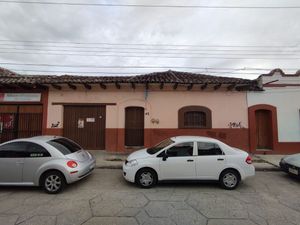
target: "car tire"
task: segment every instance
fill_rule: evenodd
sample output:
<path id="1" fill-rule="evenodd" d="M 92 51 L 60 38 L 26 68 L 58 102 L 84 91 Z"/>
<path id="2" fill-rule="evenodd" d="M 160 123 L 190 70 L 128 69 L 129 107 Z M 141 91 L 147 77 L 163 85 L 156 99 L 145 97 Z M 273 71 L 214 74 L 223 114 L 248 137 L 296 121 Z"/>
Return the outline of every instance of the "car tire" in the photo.
<path id="1" fill-rule="evenodd" d="M 240 181 L 240 176 L 238 172 L 234 170 L 230 169 L 223 171 L 220 176 L 219 180 L 221 187 L 227 190 L 231 190 L 235 189 L 238 185 Z"/>
<path id="2" fill-rule="evenodd" d="M 60 192 L 65 188 L 66 184 L 65 178 L 61 172 L 57 171 L 50 171 L 43 175 L 43 176 L 41 184 L 43 187 L 46 193 L 52 194 L 56 194 Z"/>
<path id="3" fill-rule="evenodd" d="M 155 171 L 151 169 L 145 168 L 146 169 L 142 169 L 137 172 L 135 181 L 137 185 L 138 185 L 142 188 L 150 188 L 156 185 L 157 183 L 157 175 Z"/>

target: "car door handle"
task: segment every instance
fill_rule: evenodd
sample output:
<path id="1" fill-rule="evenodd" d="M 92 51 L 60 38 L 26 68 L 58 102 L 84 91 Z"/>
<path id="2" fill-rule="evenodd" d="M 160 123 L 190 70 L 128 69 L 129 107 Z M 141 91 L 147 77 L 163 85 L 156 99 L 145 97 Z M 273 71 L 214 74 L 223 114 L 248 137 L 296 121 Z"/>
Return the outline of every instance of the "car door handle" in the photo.
<path id="1" fill-rule="evenodd" d="M 193 162 L 195 160 L 189 159 L 188 158 L 187 162 Z"/>
<path id="2" fill-rule="evenodd" d="M 219 158 L 216 160 L 220 161 L 224 161 L 224 159 L 223 158 Z"/>
<path id="3" fill-rule="evenodd" d="M 16 164 L 24 164 L 24 162 L 23 161 L 20 161 L 16 162 Z"/>

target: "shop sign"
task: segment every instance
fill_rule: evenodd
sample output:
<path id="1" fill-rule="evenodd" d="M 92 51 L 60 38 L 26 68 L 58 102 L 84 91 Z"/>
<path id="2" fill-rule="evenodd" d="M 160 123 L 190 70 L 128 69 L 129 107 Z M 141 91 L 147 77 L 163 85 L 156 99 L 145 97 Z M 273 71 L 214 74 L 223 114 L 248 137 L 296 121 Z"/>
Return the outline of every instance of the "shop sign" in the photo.
<path id="1" fill-rule="evenodd" d="M 0 102 L 40 102 L 41 100 L 41 93 L 0 93 Z"/>
<path id="2" fill-rule="evenodd" d="M 86 122 L 95 122 L 95 118 L 86 118 Z"/>

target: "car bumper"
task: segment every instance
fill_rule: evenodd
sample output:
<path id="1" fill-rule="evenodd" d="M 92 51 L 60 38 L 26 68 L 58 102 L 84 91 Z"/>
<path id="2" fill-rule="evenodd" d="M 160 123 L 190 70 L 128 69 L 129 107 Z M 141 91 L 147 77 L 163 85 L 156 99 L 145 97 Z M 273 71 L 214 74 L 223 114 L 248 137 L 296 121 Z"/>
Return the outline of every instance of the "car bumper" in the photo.
<path id="1" fill-rule="evenodd" d="M 130 167 L 125 164 L 125 161 L 123 164 L 123 176 L 125 179 L 126 180 L 130 182 L 134 183 L 135 181 L 136 168 L 134 167 Z"/>
<path id="2" fill-rule="evenodd" d="M 300 168 L 296 166 L 288 164 L 289 163 L 284 163 L 281 161 L 279 165 L 280 165 L 281 170 L 291 175 L 295 176 L 300 177 Z"/>
<path id="3" fill-rule="evenodd" d="M 79 163 L 79 167 L 74 169 L 74 170 L 69 171 L 69 173 L 67 177 L 66 175 L 67 183 L 73 183 L 82 179 L 86 177 L 91 174 L 94 169 L 95 169 L 96 165 L 96 161 L 94 157 L 91 158 L 91 159 L 85 162 L 81 163 Z"/>
<path id="4" fill-rule="evenodd" d="M 242 175 L 241 173 L 242 177 L 242 181 L 243 180 L 249 177 L 255 176 L 255 167 L 253 165 L 249 165 L 247 168 L 247 169 L 244 170 L 244 174 Z"/>

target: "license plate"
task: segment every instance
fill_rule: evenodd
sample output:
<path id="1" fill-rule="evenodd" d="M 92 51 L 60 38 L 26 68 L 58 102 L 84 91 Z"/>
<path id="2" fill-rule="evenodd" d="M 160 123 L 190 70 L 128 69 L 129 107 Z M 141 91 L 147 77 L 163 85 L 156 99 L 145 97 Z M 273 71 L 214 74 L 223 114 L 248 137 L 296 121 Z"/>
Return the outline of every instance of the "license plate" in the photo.
<path id="1" fill-rule="evenodd" d="M 298 175 L 298 170 L 296 169 L 290 168 L 288 169 L 290 173 L 297 175 Z"/>

